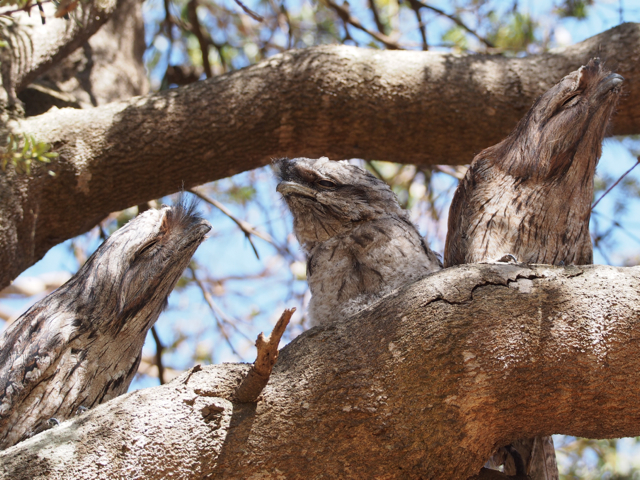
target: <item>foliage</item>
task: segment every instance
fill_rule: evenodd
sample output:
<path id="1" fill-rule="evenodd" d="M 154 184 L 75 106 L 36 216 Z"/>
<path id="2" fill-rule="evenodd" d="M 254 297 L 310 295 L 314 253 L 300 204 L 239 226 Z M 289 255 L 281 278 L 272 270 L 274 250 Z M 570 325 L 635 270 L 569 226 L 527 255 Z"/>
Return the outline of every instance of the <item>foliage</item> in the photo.
<path id="1" fill-rule="evenodd" d="M 31 174 L 31 167 L 34 162 L 50 163 L 52 159 L 58 157 L 58 153 L 50 151 L 51 146 L 44 142 L 38 142 L 33 136 L 26 134 L 16 134 L 10 133 L 7 138 L 5 146 L 0 149 L 0 166 L 4 172 L 9 164 L 13 165 L 17 173 Z M 50 175 L 55 176 L 54 172 L 48 171 Z"/>

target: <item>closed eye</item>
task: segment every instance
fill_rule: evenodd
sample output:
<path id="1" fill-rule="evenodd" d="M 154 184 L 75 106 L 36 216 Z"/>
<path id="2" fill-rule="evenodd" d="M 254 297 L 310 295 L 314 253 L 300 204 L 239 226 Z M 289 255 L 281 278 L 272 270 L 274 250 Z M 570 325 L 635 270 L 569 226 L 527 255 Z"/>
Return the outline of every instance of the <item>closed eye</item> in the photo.
<path id="1" fill-rule="evenodd" d="M 580 99 L 578 94 L 574 94 L 576 95 L 571 96 L 564 101 L 562 105 L 562 107 L 570 107 L 576 105 L 579 101 Z"/>
<path id="2" fill-rule="evenodd" d="M 319 180 L 317 183 L 321 186 L 327 188 L 332 188 L 336 187 L 336 184 L 333 182 L 326 180 Z"/>
<path id="3" fill-rule="evenodd" d="M 155 247 L 158 242 L 158 239 L 153 239 L 148 242 L 137 252 L 137 256 L 143 255 L 145 253 L 149 251 L 154 247 Z"/>

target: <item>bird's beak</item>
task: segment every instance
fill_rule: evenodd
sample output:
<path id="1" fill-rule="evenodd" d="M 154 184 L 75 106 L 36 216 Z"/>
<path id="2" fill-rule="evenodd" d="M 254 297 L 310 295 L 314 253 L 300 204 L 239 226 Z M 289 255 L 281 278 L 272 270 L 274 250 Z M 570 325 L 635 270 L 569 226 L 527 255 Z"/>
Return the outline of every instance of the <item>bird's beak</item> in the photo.
<path id="1" fill-rule="evenodd" d="M 612 73 L 602 80 L 600 82 L 598 86 L 597 85 L 596 95 L 603 95 L 617 88 L 624 82 L 624 78 L 620 75 L 615 73 Z"/>
<path id="2" fill-rule="evenodd" d="M 291 195 L 299 195 L 306 196 L 311 198 L 315 198 L 316 194 L 315 190 L 295 182 L 283 181 L 278 184 L 276 190 L 284 196 Z"/>

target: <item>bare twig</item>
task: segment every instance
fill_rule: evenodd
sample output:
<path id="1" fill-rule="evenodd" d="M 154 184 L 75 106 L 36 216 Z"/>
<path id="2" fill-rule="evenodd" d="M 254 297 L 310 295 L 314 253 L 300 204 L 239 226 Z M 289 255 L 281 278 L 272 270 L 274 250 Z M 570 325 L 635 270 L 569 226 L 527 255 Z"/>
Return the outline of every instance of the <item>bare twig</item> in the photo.
<path id="1" fill-rule="evenodd" d="M 606 216 L 598 212 L 595 211 L 591 213 L 595 216 L 598 216 L 605 220 L 610 222 L 615 227 L 619 229 L 624 233 L 630 238 L 640 244 L 640 238 L 632 233 L 630 231 L 617 221 Z"/>
<path id="2" fill-rule="evenodd" d="M 366 163 L 367 165 L 375 176 L 382 180 L 384 180 L 384 177 L 377 167 L 370 161 L 366 161 Z"/>
<path id="3" fill-rule="evenodd" d="M 592 205 L 591 209 L 593 212 L 593 210 L 598 204 L 614 187 L 618 185 L 621 180 L 640 164 L 640 156 L 638 156 L 637 159 L 636 163 L 628 170 L 615 182 L 611 185 L 603 195 Z"/>
<path id="4" fill-rule="evenodd" d="M 461 181 L 464 177 L 468 168 L 467 166 L 460 165 L 456 166 L 444 165 L 433 165 L 431 168 L 436 171 L 449 175 Z"/>
<path id="5" fill-rule="evenodd" d="M 474 36 L 488 47 L 491 48 L 495 48 L 492 42 L 482 36 L 469 27 L 465 24 L 458 18 L 430 5 L 426 4 L 419 0 L 410 0 L 412 4 L 414 3 L 419 6 L 430 10 L 440 15 L 448 18 L 465 30 Z"/>
<path id="6" fill-rule="evenodd" d="M 151 331 L 156 347 L 155 362 L 158 369 L 158 378 L 161 385 L 165 384 L 164 373 L 164 368 L 162 360 L 162 355 L 164 347 L 161 341 L 154 325 L 151 327 Z"/>
<path id="7" fill-rule="evenodd" d="M 276 324 L 270 336 L 266 338 L 261 332 L 256 341 L 257 353 L 257 357 L 249 372 L 236 391 L 236 398 L 241 402 L 255 402 L 264 388 L 267 384 L 273 368 L 278 358 L 278 346 L 281 338 L 296 308 L 293 308 L 285 310 Z"/>
<path id="8" fill-rule="evenodd" d="M 197 10 L 198 4 L 197 0 L 190 0 L 187 5 L 187 9 L 189 21 L 191 24 L 191 30 L 197 39 L 200 47 L 203 67 L 207 78 L 211 78 L 213 74 L 209 60 L 209 47 L 211 43 L 210 39 L 204 37 L 205 36 L 197 15 Z"/>
<path id="9" fill-rule="evenodd" d="M 350 24 L 356 28 L 366 33 L 382 43 L 390 49 L 402 49 L 399 44 L 386 35 L 385 34 L 370 30 L 363 26 L 357 18 L 351 16 L 348 8 L 337 4 L 331 0 L 326 0 L 327 5 L 336 11 L 336 12 L 344 22 Z"/>
<path id="10" fill-rule="evenodd" d="M 418 27 L 421 34 L 422 40 L 422 48 L 424 52 L 430 49 L 428 44 L 425 25 L 422 21 L 420 11 L 421 5 L 413 0 L 409 0 L 410 6 L 414 12 L 418 23 Z"/>
<path id="11" fill-rule="evenodd" d="M 218 201 L 208 196 L 198 189 L 195 188 L 186 190 L 218 209 L 236 223 L 243 232 L 249 241 L 257 258 L 259 258 L 257 250 L 251 239 L 251 234 L 269 243 L 279 250 L 280 248 L 269 234 L 257 231 L 254 227 L 247 222 L 239 219 L 234 216 L 228 208 Z"/>
<path id="12" fill-rule="evenodd" d="M 222 335 L 233 354 L 240 358 L 241 357 L 234 347 L 219 317 L 220 314 L 225 315 L 216 304 L 203 283 L 198 279 L 194 268 L 190 264 L 189 268 L 193 279 L 200 289 L 206 302 L 214 315 L 213 316 Z"/>
<path id="13" fill-rule="evenodd" d="M 383 34 L 386 35 L 386 30 L 384 26 L 381 21 L 377 7 L 375 3 L 375 0 L 368 0 L 378 31 Z"/>
<path id="14" fill-rule="evenodd" d="M 2 12 L 1 15 L 7 17 L 5 16 L 10 16 L 16 13 L 24 11 L 25 12 L 30 15 L 30 11 L 33 6 L 34 6 L 30 1 L 23 6 L 12 10 L 7 10 Z M 35 3 L 39 6 L 52 2 L 52 0 L 42 0 L 38 2 Z"/>
<path id="15" fill-rule="evenodd" d="M 155 354 L 148 356 L 142 356 L 138 369 L 137 373 L 140 374 L 150 376 L 157 376 L 157 372 L 155 371 L 158 367 L 156 363 Z M 174 369 L 165 365 L 163 375 L 164 383 L 168 383 L 183 373 L 183 371 Z"/>
<path id="16" fill-rule="evenodd" d="M 259 22 L 263 22 L 264 18 L 247 7 L 239 0 L 234 0 L 237 5 L 241 7 L 244 12 L 249 16 L 255 20 Z"/>

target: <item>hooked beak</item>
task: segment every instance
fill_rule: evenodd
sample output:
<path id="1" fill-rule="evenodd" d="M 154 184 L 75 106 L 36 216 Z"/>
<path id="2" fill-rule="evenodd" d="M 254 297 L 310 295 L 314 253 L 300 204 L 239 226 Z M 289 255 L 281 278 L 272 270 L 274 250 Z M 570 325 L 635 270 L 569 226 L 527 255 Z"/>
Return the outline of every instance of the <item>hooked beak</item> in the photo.
<path id="1" fill-rule="evenodd" d="M 603 95 L 619 87 L 624 81 L 624 77 L 616 73 L 612 73 L 602 80 L 599 84 L 597 88 L 597 95 Z"/>
<path id="2" fill-rule="evenodd" d="M 300 195 L 316 199 L 316 194 L 315 190 L 295 182 L 283 181 L 278 184 L 276 190 L 284 196 L 293 195 Z"/>

